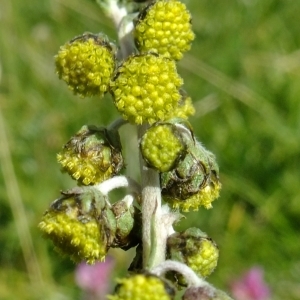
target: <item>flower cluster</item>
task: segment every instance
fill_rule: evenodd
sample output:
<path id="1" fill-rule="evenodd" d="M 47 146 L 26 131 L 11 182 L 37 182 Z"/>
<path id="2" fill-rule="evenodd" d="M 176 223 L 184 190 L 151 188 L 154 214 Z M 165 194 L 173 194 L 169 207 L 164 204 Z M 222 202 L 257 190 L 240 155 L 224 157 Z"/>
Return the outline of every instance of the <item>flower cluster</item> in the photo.
<path id="1" fill-rule="evenodd" d="M 91 96 L 103 97 L 107 92 L 122 117 L 106 127 L 85 125 L 66 143 L 56 157 L 63 172 L 67 173 L 77 182 L 78 186 L 62 193 L 61 197 L 53 202 L 43 216 L 39 226 L 44 236 L 52 241 L 56 249 L 76 262 L 84 261 L 91 264 L 104 260 L 109 249 L 113 247 L 126 250 L 136 246 L 136 256 L 130 267 L 131 275 L 119 280 L 114 293 L 109 296 L 109 300 L 170 300 L 175 298 L 176 287 L 187 286 L 182 300 L 203 299 L 231 299 L 227 295 L 208 284 L 204 279 L 212 273 L 217 265 L 219 253 L 216 243 L 198 228 L 190 228 L 182 232 L 175 232 L 173 224 L 181 218 L 181 212 L 202 208 L 211 208 L 220 191 L 219 170 L 215 156 L 197 140 L 187 119 L 195 112 L 191 99 L 183 89 L 183 80 L 178 73 L 176 63 L 191 46 L 194 35 L 191 24 L 191 16 L 185 5 L 179 0 L 134 1 L 130 0 L 100 0 L 100 4 L 117 25 L 119 41 L 118 47 L 102 34 L 86 33 L 73 39 L 60 48 L 55 58 L 56 71 L 60 79 L 64 80 L 72 91 L 82 97 Z M 118 129 L 127 123 L 137 125 L 138 137 L 138 148 L 141 166 L 141 183 L 120 174 L 126 165 Z M 109 192 L 122 186 L 128 189 L 120 199 L 111 201 Z M 133 13 L 135 20 L 129 17 Z"/>

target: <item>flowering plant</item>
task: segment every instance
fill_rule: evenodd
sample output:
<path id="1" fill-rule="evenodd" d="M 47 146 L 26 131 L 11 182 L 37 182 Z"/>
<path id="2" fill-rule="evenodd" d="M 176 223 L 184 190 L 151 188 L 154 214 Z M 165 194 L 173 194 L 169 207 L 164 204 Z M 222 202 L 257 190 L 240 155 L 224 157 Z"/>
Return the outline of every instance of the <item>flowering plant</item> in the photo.
<path id="1" fill-rule="evenodd" d="M 219 252 L 216 243 L 198 228 L 190 228 L 183 232 L 175 232 L 172 225 L 182 218 L 181 211 L 197 210 L 201 207 L 208 209 L 212 207 L 212 203 L 219 195 L 220 188 L 219 171 L 214 154 L 207 150 L 194 136 L 192 127 L 187 119 L 194 113 L 193 101 L 182 88 L 183 80 L 178 73 L 176 64 L 190 48 L 194 35 L 191 24 L 191 15 L 184 3 L 178 0 L 133 1 L 127 0 L 97 0 L 100 6 L 114 22 L 118 35 L 118 47 L 103 34 L 85 33 L 72 39 L 60 48 L 55 58 L 56 71 L 60 79 L 64 80 L 73 92 L 81 97 L 96 96 L 100 98 L 109 93 L 121 117 L 106 127 L 85 125 L 67 142 L 57 157 L 62 169 L 78 182 L 78 186 L 62 193 L 61 197 L 54 201 L 44 215 L 39 226 L 45 236 L 53 241 L 56 249 L 76 262 L 85 261 L 90 264 L 105 260 L 108 250 L 112 247 L 126 250 L 136 246 L 136 256 L 129 269 L 128 277 L 120 279 L 113 295 L 107 297 L 112 300 L 174 299 L 177 289 L 186 287 L 183 300 L 206 299 L 231 299 L 228 295 L 212 286 L 205 280 L 216 268 Z M 139 159 L 141 174 L 140 182 L 121 174 L 125 166 L 118 128 L 128 123 L 137 127 Z M 108 192 L 123 187 L 127 188 L 126 196 L 113 204 Z"/>

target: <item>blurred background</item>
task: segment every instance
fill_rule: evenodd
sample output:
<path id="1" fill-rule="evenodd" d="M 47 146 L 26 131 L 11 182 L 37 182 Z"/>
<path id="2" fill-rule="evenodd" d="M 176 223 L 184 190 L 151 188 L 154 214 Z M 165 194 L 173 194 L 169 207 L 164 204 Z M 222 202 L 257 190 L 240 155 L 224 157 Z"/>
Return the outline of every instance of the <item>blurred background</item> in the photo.
<path id="1" fill-rule="evenodd" d="M 214 202 L 214 209 L 188 213 L 177 229 L 198 226 L 216 241 L 220 249 L 219 266 L 209 278 L 211 283 L 228 291 L 231 281 L 253 266 L 260 266 L 264 271 L 266 281 L 272 292 L 272 299 L 300 299 L 300 237 L 300 185 L 299 181 L 300 157 L 300 46 L 299 22 L 300 8 L 298 1 L 262 0 L 189 0 L 187 5 L 193 15 L 193 23 L 196 39 L 191 50 L 179 64 L 179 71 L 185 81 L 185 88 L 193 100 L 198 112 L 191 119 L 196 135 L 203 144 L 217 156 L 220 168 L 220 175 L 223 186 L 220 198 Z M 52 201 L 58 197 L 60 191 L 76 185 L 66 174 L 61 174 L 56 159 L 56 154 L 67 140 L 84 124 L 107 125 L 118 116 L 109 95 L 102 99 L 81 99 L 73 95 L 55 74 L 53 57 L 63 43 L 86 31 L 107 33 L 113 40 L 117 38 L 111 23 L 93 0 L 52 0 L 10 1 L 0 0 L 0 166 L 0 299 L 80 299 L 81 293 L 74 280 L 74 264 L 53 251 L 52 244 L 42 238 L 37 226 L 42 215 Z M 133 252 L 113 251 L 116 263 L 113 277 L 123 274 L 130 262 Z M 130 140 L 133 130 L 128 124 L 121 131 L 122 139 Z"/>

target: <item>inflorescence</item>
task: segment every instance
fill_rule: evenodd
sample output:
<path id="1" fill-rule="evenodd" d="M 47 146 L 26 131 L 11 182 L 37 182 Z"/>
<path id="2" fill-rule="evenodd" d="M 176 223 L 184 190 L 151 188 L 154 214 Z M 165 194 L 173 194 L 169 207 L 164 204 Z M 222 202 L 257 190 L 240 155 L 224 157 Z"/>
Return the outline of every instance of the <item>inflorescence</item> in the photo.
<path id="1" fill-rule="evenodd" d="M 107 127 L 85 125 L 65 144 L 56 157 L 61 169 L 77 181 L 78 186 L 62 193 L 60 197 L 52 203 L 42 218 L 39 227 L 45 237 L 50 239 L 61 254 L 66 255 L 76 262 L 85 261 L 90 264 L 103 260 L 111 246 L 126 250 L 138 245 L 133 271 L 128 277 L 119 280 L 114 294 L 109 296 L 109 300 L 127 300 L 174 299 L 177 287 L 187 287 L 182 299 L 188 300 L 205 299 L 231 299 L 226 295 L 203 280 L 210 275 L 217 266 L 219 251 L 216 243 L 198 228 L 190 228 L 183 232 L 175 232 L 172 224 L 181 218 L 180 213 L 201 208 L 212 209 L 212 203 L 219 195 L 221 185 L 216 157 L 197 140 L 187 119 L 195 112 L 191 97 L 182 89 L 183 80 L 178 73 L 176 64 L 190 48 L 194 37 L 191 14 L 180 0 L 127 1 L 123 0 L 98 0 L 99 3 L 114 20 L 119 29 L 119 48 L 103 34 L 86 33 L 73 39 L 60 48 L 55 58 L 56 73 L 74 93 L 82 97 L 96 96 L 101 98 L 108 93 L 122 118 Z M 127 162 L 123 155 L 118 128 L 128 122 L 138 127 L 140 134 L 137 147 L 145 168 L 155 174 L 160 192 L 156 199 L 162 198 L 168 208 L 156 208 L 147 216 L 142 208 L 149 200 L 143 193 L 144 186 L 121 174 Z M 110 202 L 109 191 L 121 187 L 128 188 L 125 197 L 114 203 Z M 144 235 L 145 222 L 158 222 L 154 220 L 164 220 L 155 226 L 161 226 L 161 233 L 150 228 L 151 236 Z M 144 242 L 148 238 L 153 249 L 150 256 L 138 254 L 147 251 Z M 121 51 L 124 45 L 132 51 L 126 55 Z M 142 170 L 142 182 L 149 182 Z M 153 257 L 163 250 L 158 259 Z M 135 19 L 127 18 L 131 12 Z M 155 249 L 159 243 L 162 250 Z M 128 36 L 133 40 L 128 43 Z M 125 16 L 120 18 L 121 11 Z"/>

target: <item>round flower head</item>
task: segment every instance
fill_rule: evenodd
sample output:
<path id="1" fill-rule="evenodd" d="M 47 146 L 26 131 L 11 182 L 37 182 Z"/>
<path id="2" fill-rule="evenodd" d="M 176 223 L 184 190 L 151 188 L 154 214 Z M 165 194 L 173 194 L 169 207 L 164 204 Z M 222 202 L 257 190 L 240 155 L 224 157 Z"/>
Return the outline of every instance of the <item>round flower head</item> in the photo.
<path id="1" fill-rule="evenodd" d="M 97 95 L 102 97 L 108 90 L 110 80 L 115 68 L 115 50 L 111 43 L 103 36 L 88 33 L 75 38 L 68 43 L 60 47 L 58 54 L 55 57 L 56 68 L 59 78 L 64 80 L 73 92 L 83 97 Z"/>
<path id="2" fill-rule="evenodd" d="M 175 62 L 164 57 L 151 53 L 146 54 L 131 56 L 124 61 L 118 69 L 115 77 L 111 84 L 111 91 L 113 95 L 115 104 L 117 108 L 126 120 L 132 123 L 138 124 L 147 123 L 151 124 L 157 121 L 164 120 L 169 113 L 178 106 L 181 97 L 179 89 L 183 82 L 177 72 Z"/>
<path id="3" fill-rule="evenodd" d="M 119 139 L 118 131 L 109 131 L 104 128 L 98 128 L 94 126 L 83 126 L 79 132 L 73 137 L 69 141 L 63 148 L 63 149 L 57 156 L 57 160 L 62 166 L 63 171 L 67 172 L 76 180 L 85 185 L 95 184 L 103 181 L 119 173 L 123 166 L 123 159 L 121 151 L 121 145 Z"/>
<path id="4" fill-rule="evenodd" d="M 167 244 L 167 254 L 170 259 L 178 261 L 184 263 L 192 269 L 198 276 L 202 277 L 206 277 L 210 275 L 214 270 L 217 265 L 219 251 L 217 246 L 212 239 L 208 238 L 207 235 L 197 228 L 190 228 L 185 231 L 180 233 L 175 233 L 171 235 L 168 239 Z M 183 280 L 179 277 L 179 283 Z"/>
<path id="5" fill-rule="evenodd" d="M 183 3 L 177 0 L 157 0 L 147 6 L 145 9 L 140 12 L 135 28 L 135 40 L 137 47 L 141 52 L 154 51 L 160 54 L 175 60 L 179 60 L 183 57 L 183 53 L 187 51 L 191 48 L 191 43 L 194 38 L 195 37 L 191 27 L 191 16 L 186 7 Z"/>
<path id="6" fill-rule="evenodd" d="M 84 260 L 89 263 L 93 263 L 98 260 L 103 260 L 108 250 L 107 239 L 107 225 L 99 220 L 99 212 L 96 208 L 95 195 L 90 193 L 84 195 L 68 193 L 65 193 L 62 197 L 54 201 L 50 207 L 45 213 L 39 226 L 45 237 L 49 238 L 54 244 L 57 251 L 64 255 L 68 255 L 73 261 L 78 262 Z"/>
<path id="7" fill-rule="evenodd" d="M 174 299 L 174 291 L 172 287 L 169 283 L 154 275 L 137 274 L 130 277 L 118 280 L 119 285 L 117 287 L 115 294 L 108 296 L 108 300 L 170 300 Z"/>
<path id="8" fill-rule="evenodd" d="M 218 175 L 219 171 L 214 155 L 203 147 L 199 142 L 196 141 L 188 146 L 186 155 L 183 159 L 179 161 L 176 168 L 168 172 L 163 172 L 160 176 L 161 180 L 162 192 L 166 201 L 174 208 L 178 208 L 184 211 L 188 211 L 191 208 L 198 211 L 199 206 L 203 206 L 207 209 L 212 207 L 211 202 L 218 198 L 221 186 Z"/>
<path id="9" fill-rule="evenodd" d="M 154 168 L 161 172 L 165 172 L 171 170 L 176 166 L 177 162 L 182 155 L 185 154 L 185 150 L 186 146 L 183 141 L 180 135 L 177 131 L 175 125 L 169 123 L 165 123 L 156 123 L 146 131 L 141 140 L 140 145 L 141 151 L 144 158 L 150 167 Z"/>

